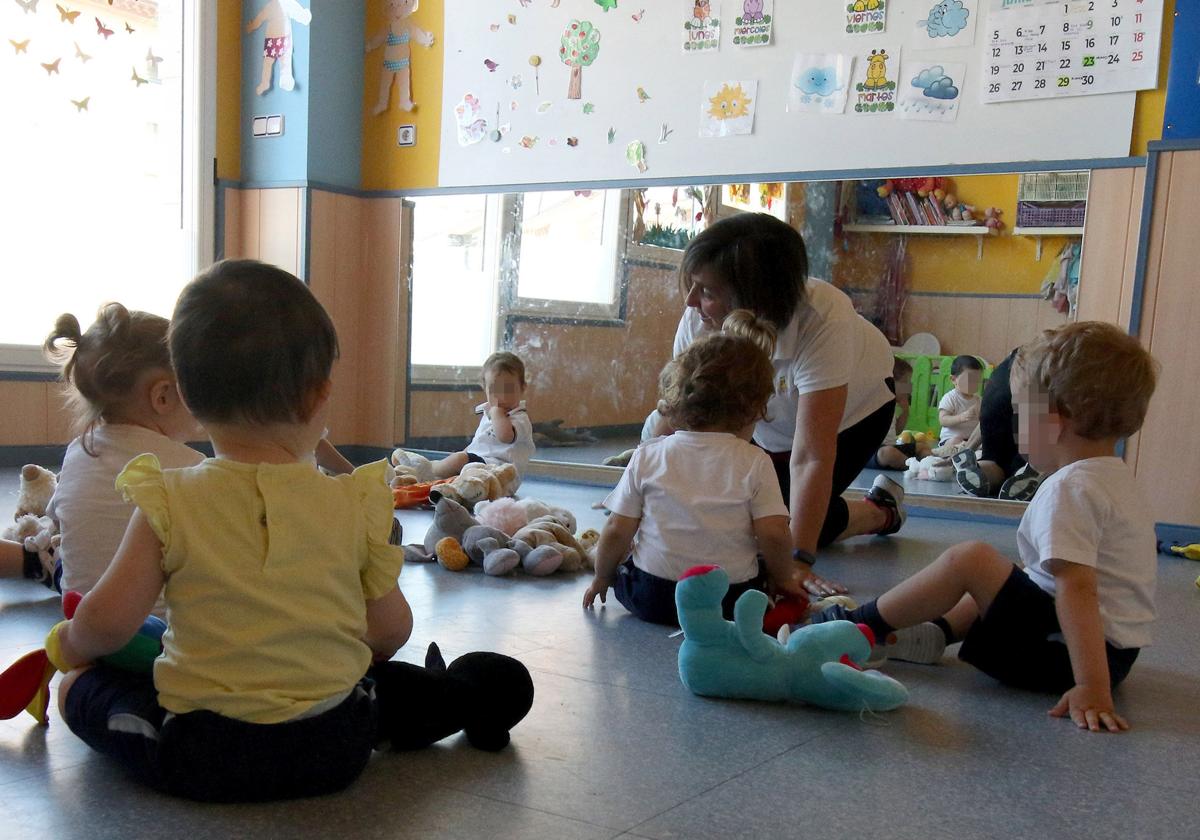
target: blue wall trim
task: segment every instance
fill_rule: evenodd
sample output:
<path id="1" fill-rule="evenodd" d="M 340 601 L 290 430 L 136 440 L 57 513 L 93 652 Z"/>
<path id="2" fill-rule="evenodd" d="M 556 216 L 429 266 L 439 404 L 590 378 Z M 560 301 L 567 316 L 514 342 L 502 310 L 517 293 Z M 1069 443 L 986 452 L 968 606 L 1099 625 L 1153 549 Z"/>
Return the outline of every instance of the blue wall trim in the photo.
<path id="1" fill-rule="evenodd" d="M 53 371 L 16 371 L 0 370 L 0 381 L 22 381 L 45 382 L 55 382 L 59 380 L 60 376 L 57 370 Z"/>
<path id="2" fill-rule="evenodd" d="M 1137 337 L 1140 333 L 1144 301 L 1145 278 L 1148 264 L 1150 231 L 1157 185 L 1159 156 L 1160 152 L 1152 149 L 1149 154 L 1145 178 L 1133 287 L 1131 293 L 1131 308 L 1128 327 L 1129 334 Z"/>
<path id="3" fill-rule="evenodd" d="M 1045 300 L 1041 294 L 1022 293 L 984 293 L 937 291 L 909 291 L 909 297 L 957 297 L 1003 299 L 1028 299 Z M 859 294 L 874 294 L 878 289 L 871 288 L 849 287 L 841 287 L 843 292 Z"/>
<path id="4" fill-rule="evenodd" d="M 1173 26 L 1173 42 L 1166 85 L 1167 91 L 1164 113 L 1163 139 L 1200 137 L 1200 3 L 1176 0 Z"/>
<path id="5" fill-rule="evenodd" d="M 1174 151 L 1183 151 L 1200 150 L 1200 137 L 1195 138 L 1187 138 L 1167 139 L 1156 141 L 1152 141 L 1148 144 L 1148 148 L 1151 152 Z"/>

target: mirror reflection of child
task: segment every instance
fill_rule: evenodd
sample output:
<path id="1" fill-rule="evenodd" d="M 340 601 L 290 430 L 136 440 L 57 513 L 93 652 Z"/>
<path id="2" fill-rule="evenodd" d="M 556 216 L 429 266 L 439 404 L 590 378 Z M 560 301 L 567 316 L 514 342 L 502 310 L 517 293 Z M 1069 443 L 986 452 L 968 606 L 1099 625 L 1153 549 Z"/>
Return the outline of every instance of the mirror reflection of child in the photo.
<path id="1" fill-rule="evenodd" d="M 981 397 L 979 393 L 982 377 L 983 366 L 979 359 L 970 355 L 958 355 L 953 361 L 951 367 L 951 380 L 954 387 L 944 395 L 939 404 L 938 417 L 942 427 L 939 436 L 939 444 L 953 446 L 967 441 L 975 431 L 979 421 Z"/>
<path id="2" fill-rule="evenodd" d="M 892 426 L 877 452 L 866 465 L 866 469 L 895 470 L 906 470 L 909 457 L 924 458 L 931 454 L 931 446 L 927 441 L 914 439 L 910 441 L 901 443 L 897 437 L 906 427 L 910 410 L 912 389 L 912 367 L 908 362 L 900 358 L 895 358 L 893 366 L 893 378 L 896 400 L 896 414 Z"/>
<path id="3" fill-rule="evenodd" d="M 527 413 L 524 397 L 526 388 L 525 368 L 521 359 L 511 352 L 497 352 L 486 358 L 482 368 L 482 380 L 486 401 L 474 409 L 482 416 L 474 437 L 465 449 L 433 462 L 416 453 L 397 450 L 392 457 L 398 472 L 409 471 L 420 481 L 456 477 L 468 463 L 511 464 L 516 467 L 519 475 L 523 476 L 536 449 L 531 421 Z"/>
<path id="4" fill-rule="evenodd" d="M 611 511 L 597 546 L 596 575 L 583 596 L 583 607 L 592 608 L 597 597 L 604 604 L 610 586 L 623 607 L 645 622 L 673 625 L 678 623 L 674 594 L 678 579 L 693 565 L 712 563 L 725 568 L 732 583 L 722 605 L 727 618 L 742 591 L 772 587 L 777 593 L 807 598 L 801 582 L 808 566 L 792 559 L 788 512 L 769 456 L 750 442 L 756 423 L 766 414 L 768 401 L 774 392 L 774 370 L 763 343 L 774 346 L 775 329 L 745 309 L 730 313 L 723 330 L 696 340 L 662 370 L 659 410 L 675 431 L 637 447 L 616 489 L 603 502 Z"/>

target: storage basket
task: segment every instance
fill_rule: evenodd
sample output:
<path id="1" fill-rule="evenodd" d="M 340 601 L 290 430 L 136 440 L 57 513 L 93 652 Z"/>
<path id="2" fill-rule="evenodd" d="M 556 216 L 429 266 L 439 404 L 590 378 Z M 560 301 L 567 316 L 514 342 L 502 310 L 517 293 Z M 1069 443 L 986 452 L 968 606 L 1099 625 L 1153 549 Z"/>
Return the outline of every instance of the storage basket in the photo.
<path id="1" fill-rule="evenodd" d="M 1081 201 L 1062 203 L 1042 203 L 1030 201 L 1018 201 L 1016 223 L 1017 227 L 1083 227 L 1086 211 L 1086 202 Z"/>

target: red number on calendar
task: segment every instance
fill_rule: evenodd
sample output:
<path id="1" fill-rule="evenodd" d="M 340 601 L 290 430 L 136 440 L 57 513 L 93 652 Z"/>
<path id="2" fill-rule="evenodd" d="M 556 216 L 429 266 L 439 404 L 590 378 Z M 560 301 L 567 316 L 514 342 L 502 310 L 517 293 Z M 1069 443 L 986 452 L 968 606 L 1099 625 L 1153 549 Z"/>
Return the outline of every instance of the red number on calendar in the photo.
<path id="1" fill-rule="evenodd" d="M 1143 50 L 1136 50 L 1132 52 L 1131 60 L 1135 62 L 1143 60 Z"/>
<path id="2" fill-rule="evenodd" d="M 1144 38 L 1144 32 L 1135 32 L 1133 35 L 1133 40 L 1138 43 L 1142 42 Z"/>

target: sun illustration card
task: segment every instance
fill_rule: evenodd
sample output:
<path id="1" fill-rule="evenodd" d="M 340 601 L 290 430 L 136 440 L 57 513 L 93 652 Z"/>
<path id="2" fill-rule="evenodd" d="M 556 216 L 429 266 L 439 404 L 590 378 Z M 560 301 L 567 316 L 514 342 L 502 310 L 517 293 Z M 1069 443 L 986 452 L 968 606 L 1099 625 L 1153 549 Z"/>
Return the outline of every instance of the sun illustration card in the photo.
<path id="1" fill-rule="evenodd" d="M 846 54 L 832 54 L 796 53 L 790 77 L 787 111 L 792 112 L 810 112 L 830 114 L 842 114 L 845 108 L 854 56 Z"/>
<path id="2" fill-rule="evenodd" d="M 701 118 L 699 136 L 704 137 L 719 137 L 753 133 L 753 128 L 757 94 L 757 80 L 752 80 L 705 82 L 701 104 Z"/>

